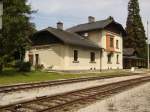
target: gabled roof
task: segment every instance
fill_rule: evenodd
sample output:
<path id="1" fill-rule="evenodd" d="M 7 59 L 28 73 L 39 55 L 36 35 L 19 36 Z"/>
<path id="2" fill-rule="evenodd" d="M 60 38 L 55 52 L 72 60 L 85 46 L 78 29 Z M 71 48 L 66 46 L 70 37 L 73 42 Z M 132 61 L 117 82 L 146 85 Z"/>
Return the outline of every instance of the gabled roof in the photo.
<path id="1" fill-rule="evenodd" d="M 93 22 L 83 24 L 77 25 L 67 29 L 66 31 L 72 32 L 76 32 L 76 33 L 80 32 L 91 31 L 91 30 L 104 29 L 105 28 L 112 23 L 113 23 L 118 26 L 123 33 L 124 35 L 125 33 L 125 31 L 121 24 L 118 23 L 114 21 L 115 20 L 111 17 L 109 17 L 109 18 L 104 20 Z"/>
<path id="2" fill-rule="evenodd" d="M 123 56 L 124 59 L 137 59 L 135 60 L 139 59 L 142 60 L 140 59 L 145 60 L 147 60 L 145 58 L 141 58 L 136 56 Z"/>
<path id="3" fill-rule="evenodd" d="M 85 39 L 81 36 L 80 36 L 77 34 L 73 33 L 58 29 L 50 27 L 47 28 L 37 32 L 38 33 L 46 31 L 53 35 L 57 38 L 61 40 L 63 43 L 71 45 L 79 46 L 91 48 L 96 49 L 100 49 L 101 47 L 94 43 L 89 40 Z M 49 38 L 51 38 L 50 36 Z"/>
<path id="4" fill-rule="evenodd" d="M 123 51 L 123 55 L 126 56 L 134 56 L 136 52 L 137 55 L 137 51 L 133 48 L 124 48 Z"/>

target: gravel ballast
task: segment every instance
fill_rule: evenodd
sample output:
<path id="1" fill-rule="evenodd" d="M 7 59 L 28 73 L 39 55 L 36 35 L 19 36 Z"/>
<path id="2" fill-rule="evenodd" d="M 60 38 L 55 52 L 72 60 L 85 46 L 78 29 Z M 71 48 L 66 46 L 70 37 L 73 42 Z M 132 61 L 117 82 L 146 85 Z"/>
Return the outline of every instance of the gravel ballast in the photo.
<path id="1" fill-rule="evenodd" d="M 99 101 L 88 106 L 84 108 L 80 109 L 74 112 L 150 112 L 150 83 L 146 83 L 146 84 L 136 87 L 116 95 L 108 98 L 104 100 L 100 101 Z"/>

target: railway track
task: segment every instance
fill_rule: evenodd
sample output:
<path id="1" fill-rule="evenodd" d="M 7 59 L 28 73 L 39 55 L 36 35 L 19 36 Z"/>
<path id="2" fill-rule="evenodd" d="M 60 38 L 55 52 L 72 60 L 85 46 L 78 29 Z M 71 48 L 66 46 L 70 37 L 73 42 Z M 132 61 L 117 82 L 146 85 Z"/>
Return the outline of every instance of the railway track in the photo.
<path id="1" fill-rule="evenodd" d="M 80 78 L 73 79 L 63 80 L 58 80 L 52 81 L 42 82 L 32 83 L 22 84 L 14 85 L 4 86 L 0 86 L 0 93 L 5 93 L 17 91 L 22 90 L 37 88 L 43 87 L 54 86 L 72 83 L 76 83 L 85 81 L 89 81 L 102 79 L 109 78 L 117 77 L 127 76 L 132 76 L 130 75 L 126 75 L 122 74 L 122 76 L 119 74 L 120 75 L 116 75 L 102 76 L 96 77 Z M 137 75 L 137 73 L 133 74 L 131 75 Z"/>
<path id="2" fill-rule="evenodd" d="M 147 77 L 144 77 L 133 79 L 122 81 L 104 85 L 92 87 L 80 90 L 73 91 L 56 95 L 52 96 L 50 96 L 40 97 L 34 100 L 29 101 L 20 103 L 19 104 L 15 104 L 2 107 L 0 107 L 0 112 L 64 112 L 72 110 L 72 108 L 76 108 L 79 106 L 88 104 L 115 94 L 131 88 L 136 86 L 150 81 L 150 76 L 145 76 Z"/>

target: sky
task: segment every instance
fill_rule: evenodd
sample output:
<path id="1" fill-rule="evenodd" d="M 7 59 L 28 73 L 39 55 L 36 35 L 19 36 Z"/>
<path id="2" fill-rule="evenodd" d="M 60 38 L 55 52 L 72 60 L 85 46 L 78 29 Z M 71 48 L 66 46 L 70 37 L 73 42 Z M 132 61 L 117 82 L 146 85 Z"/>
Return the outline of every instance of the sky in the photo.
<path id="1" fill-rule="evenodd" d="M 88 22 L 88 16 L 91 16 L 95 17 L 96 20 L 102 20 L 107 18 L 110 16 L 114 17 L 115 20 L 120 23 L 125 27 L 126 25 L 127 15 L 128 11 L 127 8 L 129 0 L 28 0 L 28 4 L 30 4 L 32 8 L 32 9 L 37 11 L 37 13 L 31 15 L 31 21 L 35 23 L 36 27 L 38 30 L 49 27 L 49 26 L 56 27 L 56 23 L 59 21 L 63 22 L 64 24 L 64 28 L 68 28 L 74 25 L 75 25 Z M 140 8 L 141 9 L 140 14 L 142 18 L 143 23 L 145 27 L 145 31 L 147 29 L 146 25 L 148 19 L 150 23 L 150 0 L 139 0 Z"/>

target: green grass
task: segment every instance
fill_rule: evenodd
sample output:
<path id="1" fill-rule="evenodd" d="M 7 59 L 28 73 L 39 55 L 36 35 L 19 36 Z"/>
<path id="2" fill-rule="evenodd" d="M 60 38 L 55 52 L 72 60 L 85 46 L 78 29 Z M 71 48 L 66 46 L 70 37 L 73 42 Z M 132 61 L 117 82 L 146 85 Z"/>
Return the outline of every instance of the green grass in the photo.
<path id="1" fill-rule="evenodd" d="M 129 74 L 128 72 L 118 71 L 113 71 L 98 73 L 92 73 L 76 74 L 70 74 L 60 73 L 50 72 L 52 73 L 38 71 L 34 71 L 27 73 L 18 72 L 13 69 L 6 69 L 1 73 L 0 74 L 0 86 L 2 85 L 6 85 L 20 83 L 24 83 L 35 82 L 44 81 L 53 80 L 62 79 L 77 78 L 81 77 L 94 76 L 101 76 L 108 75 Z"/>

